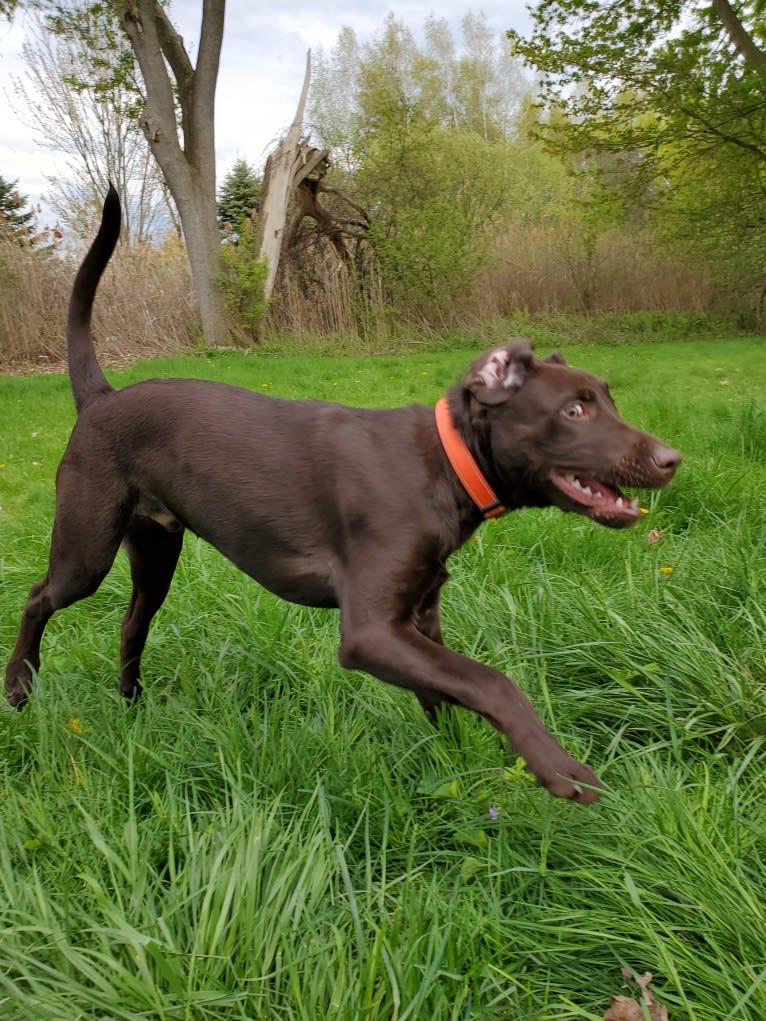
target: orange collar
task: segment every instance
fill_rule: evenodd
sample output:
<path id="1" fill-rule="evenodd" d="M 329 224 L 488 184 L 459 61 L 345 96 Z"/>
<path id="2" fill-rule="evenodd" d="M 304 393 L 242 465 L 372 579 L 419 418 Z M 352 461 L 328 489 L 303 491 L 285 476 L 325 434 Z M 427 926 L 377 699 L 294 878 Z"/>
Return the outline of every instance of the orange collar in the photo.
<path id="1" fill-rule="evenodd" d="M 483 474 L 463 439 L 454 426 L 446 397 L 442 397 L 435 406 L 435 417 L 437 429 L 443 448 L 454 471 L 467 493 L 485 518 L 493 518 L 505 513 L 507 509 L 500 501 Z"/>

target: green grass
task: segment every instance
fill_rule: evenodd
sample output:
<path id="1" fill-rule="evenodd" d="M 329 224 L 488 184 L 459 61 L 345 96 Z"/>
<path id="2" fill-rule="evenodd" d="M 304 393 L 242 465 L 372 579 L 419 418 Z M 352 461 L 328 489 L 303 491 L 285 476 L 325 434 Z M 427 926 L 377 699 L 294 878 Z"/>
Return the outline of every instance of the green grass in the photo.
<path id="1" fill-rule="evenodd" d="M 46 634 L 39 684 L 25 713 L 0 711 L 0 1017 L 9 1021 L 420 1019 L 522 1021 L 601 1018 L 613 995 L 626 994 L 620 967 L 654 974 L 653 987 L 674 1021 L 762 1021 L 766 1014 L 766 609 L 766 364 L 763 339 L 567 349 L 568 360 L 608 377 L 623 415 L 682 449 L 686 459 L 671 487 L 646 499 L 648 515 L 630 532 L 613 532 L 552 510 L 519 512 L 485 527 L 453 560 L 443 608 L 448 643 L 516 677 L 560 740 L 595 767 L 608 787 L 601 803 L 588 809 L 554 800 L 531 784 L 519 762 L 489 725 L 465 713 L 446 714 L 434 731 L 409 695 L 338 667 L 336 614 L 281 604 L 193 538 L 187 541 L 176 579 L 146 647 L 146 697 L 136 708 L 123 705 L 115 690 L 119 624 L 130 586 L 123 556 L 96 596 L 54 617 Z M 0 379 L 0 648 L 8 655 L 27 588 L 45 572 L 55 469 L 74 416 L 65 378 Z M 314 396 L 368 405 L 432 402 L 459 376 L 474 351 L 364 359 L 226 354 L 162 361 L 109 375 L 119 384 L 155 374 L 205 375 L 292 397 Z"/>

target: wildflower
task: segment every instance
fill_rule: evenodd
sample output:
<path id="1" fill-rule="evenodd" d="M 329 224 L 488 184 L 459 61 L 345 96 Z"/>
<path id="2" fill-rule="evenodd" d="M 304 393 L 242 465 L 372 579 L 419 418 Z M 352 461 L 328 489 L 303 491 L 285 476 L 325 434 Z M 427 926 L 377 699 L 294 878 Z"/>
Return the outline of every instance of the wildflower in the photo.
<path id="1" fill-rule="evenodd" d="M 84 728 L 81 723 L 79 718 L 74 717 L 69 720 L 69 728 L 71 732 L 78 735 L 84 733 Z"/>
<path id="2" fill-rule="evenodd" d="M 650 513 L 650 512 L 649 508 L 641 507 L 640 508 L 640 513 L 642 514 L 646 514 Z"/>
<path id="3" fill-rule="evenodd" d="M 673 573 L 673 566 L 663 566 L 659 568 L 661 574 L 668 576 Z"/>
<path id="4" fill-rule="evenodd" d="M 493 803 L 489 808 L 488 813 L 489 817 L 493 820 L 496 820 L 498 816 L 498 810 L 496 804 Z"/>

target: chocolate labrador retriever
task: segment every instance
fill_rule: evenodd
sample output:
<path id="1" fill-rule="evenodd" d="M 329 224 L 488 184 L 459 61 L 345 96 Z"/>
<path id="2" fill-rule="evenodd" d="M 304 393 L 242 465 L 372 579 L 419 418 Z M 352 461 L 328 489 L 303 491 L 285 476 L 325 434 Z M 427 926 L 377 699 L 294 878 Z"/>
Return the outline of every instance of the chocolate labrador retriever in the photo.
<path id="1" fill-rule="evenodd" d="M 95 291 L 119 236 L 120 203 L 110 188 L 99 232 L 75 278 L 67 322 L 69 371 L 78 418 L 57 474 L 57 499 L 48 573 L 30 592 L 6 675 L 7 700 L 20 709 L 30 695 L 44 629 L 53 612 L 95 592 L 123 544 L 131 563 L 133 591 L 122 625 L 120 692 L 130 699 L 140 695 L 140 661 L 151 620 L 167 594 L 187 528 L 209 542 L 246 573 L 287 601 L 340 609 L 340 663 L 412 691 L 430 715 L 444 702 L 474 710 L 505 735 L 541 785 L 554 795 L 587 804 L 599 797 L 596 773 L 570 756 L 549 733 L 520 689 L 506 676 L 443 646 L 439 618 L 439 593 L 447 577 L 446 560 L 486 518 L 525 506 L 555 506 L 616 529 L 632 525 L 640 515 L 636 501 L 622 495 L 619 486 L 658 488 L 670 481 L 681 459 L 677 452 L 621 420 L 604 381 L 567 366 L 558 354 L 538 361 L 526 340 L 508 342 L 479 357 L 434 408 L 417 405 L 391 410 L 367 410 L 316 401 L 287 401 L 216 382 L 158 378 L 113 391 L 97 362 L 90 328 Z"/>

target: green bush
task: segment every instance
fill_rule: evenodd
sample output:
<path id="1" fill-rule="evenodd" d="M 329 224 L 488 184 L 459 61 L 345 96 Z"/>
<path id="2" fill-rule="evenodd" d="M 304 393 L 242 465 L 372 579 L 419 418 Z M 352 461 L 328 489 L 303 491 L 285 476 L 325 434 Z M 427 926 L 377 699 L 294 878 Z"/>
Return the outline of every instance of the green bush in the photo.
<path id="1" fill-rule="evenodd" d="M 270 302 L 265 298 L 264 289 L 268 266 L 266 260 L 260 256 L 257 235 L 251 218 L 243 218 L 236 234 L 231 234 L 222 248 L 223 271 L 220 280 L 227 308 L 237 317 L 243 327 L 254 340 L 259 339 L 264 317 Z"/>

